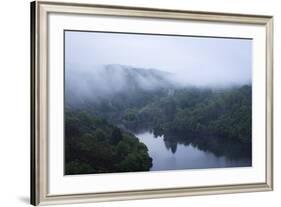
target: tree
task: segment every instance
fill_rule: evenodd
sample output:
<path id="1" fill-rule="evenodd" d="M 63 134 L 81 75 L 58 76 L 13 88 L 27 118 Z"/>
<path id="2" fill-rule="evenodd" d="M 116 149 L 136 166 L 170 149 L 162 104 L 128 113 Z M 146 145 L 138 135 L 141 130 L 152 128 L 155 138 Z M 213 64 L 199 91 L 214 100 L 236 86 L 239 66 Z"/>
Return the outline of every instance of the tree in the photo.
<path id="1" fill-rule="evenodd" d="M 122 138 L 122 134 L 120 129 L 116 127 L 115 127 L 112 132 L 111 139 L 112 143 L 116 145 L 117 144 L 119 143 Z"/>

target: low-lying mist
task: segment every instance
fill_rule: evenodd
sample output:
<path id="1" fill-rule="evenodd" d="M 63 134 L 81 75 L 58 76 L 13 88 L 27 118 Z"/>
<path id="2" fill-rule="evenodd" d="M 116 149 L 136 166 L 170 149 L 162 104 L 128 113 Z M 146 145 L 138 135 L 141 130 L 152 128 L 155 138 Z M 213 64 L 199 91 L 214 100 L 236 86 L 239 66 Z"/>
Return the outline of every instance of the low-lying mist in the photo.
<path id="1" fill-rule="evenodd" d="M 106 65 L 103 65 L 91 67 L 80 66 L 78 65 L 74 67 L 66 67 L 65 74 L 65 97 L 67 103 L 78 104 L 84 101 L 99 102 L 108 99 L 110 99 L 117 95 L 135 95 L 139 92 L 151 92 L 163 89 L 199 88 L 210 88 L 214 90 L 219 89 L 226 89 L 231 87 L 235 87 L 243 85 L 250 85 L 252 81 L 234 77 L 236 76 L 223 77 L 218 74 L 210 74 L 206 75 L 202 71 L 198 71 L 190 73 L 186 72 L 185 74 L 167 72 L 155 69 L 139 68 L 130 66 L 114 64 L 110 64 Z"/>

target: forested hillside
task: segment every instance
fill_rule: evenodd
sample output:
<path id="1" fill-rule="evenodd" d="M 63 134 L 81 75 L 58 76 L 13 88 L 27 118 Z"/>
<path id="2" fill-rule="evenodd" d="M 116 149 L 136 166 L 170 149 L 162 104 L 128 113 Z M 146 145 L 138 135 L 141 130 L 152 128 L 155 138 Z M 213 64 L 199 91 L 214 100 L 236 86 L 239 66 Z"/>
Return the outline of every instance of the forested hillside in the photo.
<path id="1" fill-rule="evenodd" d="M 251 86 L 243 86 L 243 87 L 220 90 L 200 89 L 185 89 L 175 90 L 173 95 L 167 95 L 153 101 L 145 106 L 138 108 L 130 108 L 122 112 L 121 119 L 120 121 L 129 129 L 138 129 L 145 125 L 149 125 L 154 130 L 155 134 L 161 135 L 176 134 L 182 134 L 213 135 L 224 137 L 226 139 L 234 139 L 242 143 L 251 143 Z"/>
<path id="2" fill-rule="evenodd" d="M 198 149 L 211 152 L 218 156 L 225 156 L 232 159 L 239 157 L 251 158 L 252 129 L 251 125 L 252 111 L 252 90 L 251 85 L 247 84 L 241 86 L 213 87 L 199 87 L 176 85 L 169 76 L 170 74 L 155 70 L 130 69 L 118 66 L 118 75 L 112 66 L 104 69 L 106 74 L 110 71 L 108 80 L 118 78 L 126 81 L 121 88 L 116 89 L 114 94 L 110 88 L 114 86 L 114 81 L 105 86 L 101 85 L 83 94 L 78 93 L 79 89 L 71 96 L 72 91 L 67 91 L 65 120 L 66 174 L 96 173 L 105 172 L 148 171 L 152 165 L 152 161 L 148 154 L 147 147 L 132 134 L 142 131 L 152 131 L 155 137 L 162 136 L 167 146 L 171 147 L 174 153 L 178 143 L 195 145 Z M 79 101 L 73 101 L 79 95 Z M 75 86 L 67 86 L 68 90 Z M 151 81 L 145 83 L 146 78 Z"/>
<path id="3" fill-rule="evenodd" d="M 147 153 L 147 147 L 142 143 L 131 133 L 125 132 L 110 124 L 105 120 L 82 112 L 66 111 L 65 117 L 65 174 L 81 174 L 104 173 L 116 172 L 139 171 L 148 171 L 152 164 L 152 160 Z"/>

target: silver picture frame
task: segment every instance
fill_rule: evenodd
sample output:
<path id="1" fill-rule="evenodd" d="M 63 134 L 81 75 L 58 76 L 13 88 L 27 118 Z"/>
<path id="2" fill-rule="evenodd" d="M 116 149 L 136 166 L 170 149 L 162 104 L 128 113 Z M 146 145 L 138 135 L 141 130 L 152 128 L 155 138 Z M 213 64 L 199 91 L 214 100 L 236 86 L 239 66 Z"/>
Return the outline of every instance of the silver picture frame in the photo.
<path id="1" fill-rule="evenodd" d="M 68 3 L 41 1 L 36 1 L 31 3 L 31 204 L 36 205 L 58 204 L 92 202 L 122 200 L 155 198 L 185 196 L 247 192 L 268 191 L 273 190 L 273 16 L 220 13 L 196 11 L 173 10 L 150 8 L 129 7 L 85 4 Z M 199 187 L 168 188 L 162 189 L 136 190 L 112 192 L 77 194 L 49 195 L 48 190 L 48 60 L 48 15 L 51 13 L 77 14 L 121 16 L 132 17 L 155 18 L 179 20 L 187 20 L 209 22 L 218 22 L 257 25 L 265 26 L 266 33 L 266 86 L 266 126 L 265 142 L 266 156 L 266 174 L 265 182 L 261 183 L 240 184 L 230 185 L 219 185 Z"/>

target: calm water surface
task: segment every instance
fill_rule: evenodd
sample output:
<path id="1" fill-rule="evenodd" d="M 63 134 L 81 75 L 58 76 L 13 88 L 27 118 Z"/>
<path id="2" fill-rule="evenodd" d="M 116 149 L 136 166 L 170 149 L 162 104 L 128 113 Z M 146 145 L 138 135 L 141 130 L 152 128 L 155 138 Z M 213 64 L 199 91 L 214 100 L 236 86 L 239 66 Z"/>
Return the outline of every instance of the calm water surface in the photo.
<path id="1" fill-rule="evenodd" d="M 140 133 L 134 135 L 148 147 L 150 157 L 152 157 L 153 161 L 153 165 L 150 171 L 165 170 L 188 169 L 218 168 L 225 167 L 238 167 L 251 166 L 251 160 L 247 159 L 230 160 L 223 156 L 218 157 L 212 153 L 208 152 L 202 151 L 192 145 L 176 144 L 176 146 L 170 147 L 163 139 L 163 137 L 159 137 L 155 138 L 152 132 L 147 131 Z"/>

